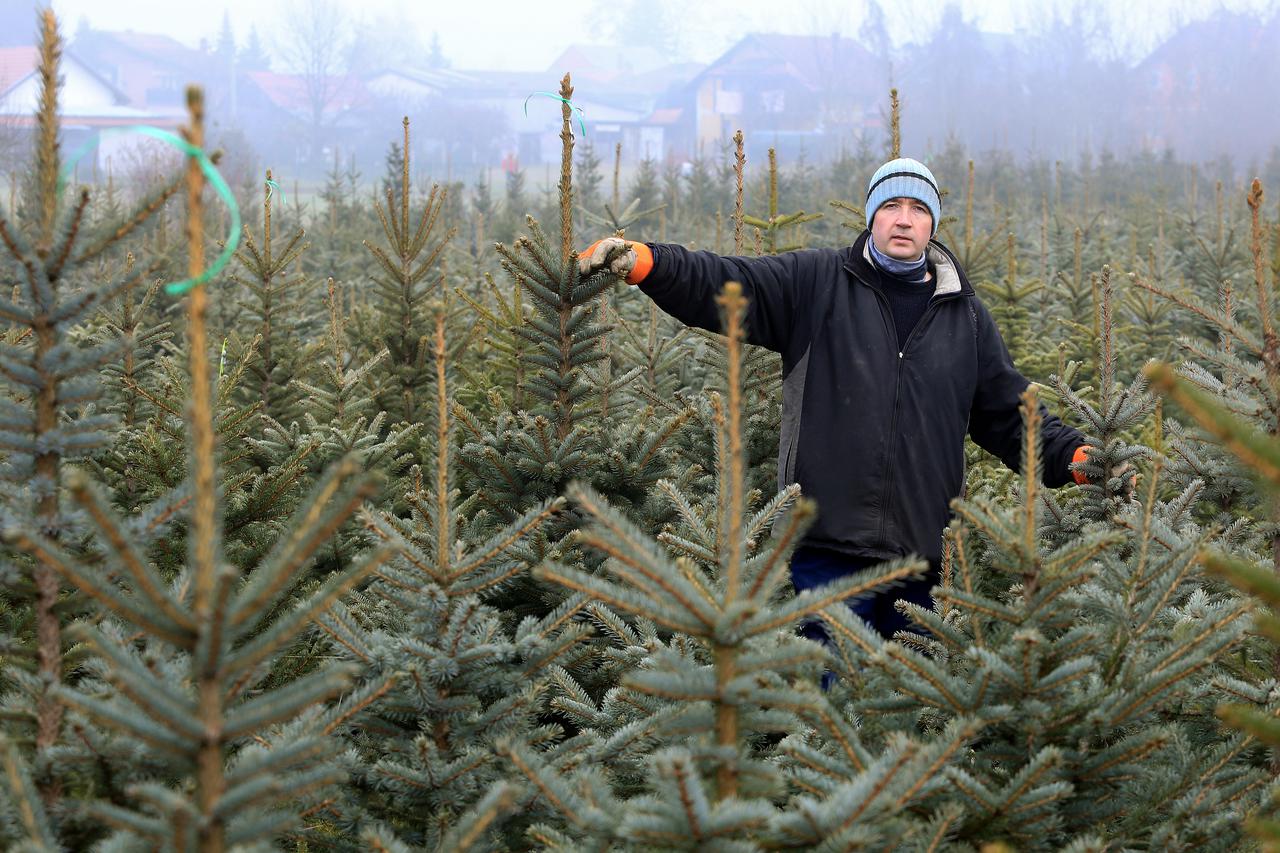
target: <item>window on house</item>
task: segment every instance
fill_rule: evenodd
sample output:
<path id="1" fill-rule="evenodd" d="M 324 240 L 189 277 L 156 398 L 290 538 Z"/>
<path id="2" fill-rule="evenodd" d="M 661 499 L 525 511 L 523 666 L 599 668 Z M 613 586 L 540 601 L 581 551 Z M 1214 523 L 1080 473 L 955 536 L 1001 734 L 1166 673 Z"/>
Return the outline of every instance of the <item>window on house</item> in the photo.
<path id="1" fill-rule="evenodd" d="M 721 114 L 726 114 L 735 115 L 743 113 L 743 98 L 741 92 L 725 90 L 724 89 L 715 91 L 715 97 L 714 112 Z"/>
<path id="2" fill-rule="evenodd" d="M 764 112 L 769 113 L 779 113 L 784 110 L 785 102 L 785 92 L 782 90 L 767 90 L 761 92 L 761 105 Z"/>

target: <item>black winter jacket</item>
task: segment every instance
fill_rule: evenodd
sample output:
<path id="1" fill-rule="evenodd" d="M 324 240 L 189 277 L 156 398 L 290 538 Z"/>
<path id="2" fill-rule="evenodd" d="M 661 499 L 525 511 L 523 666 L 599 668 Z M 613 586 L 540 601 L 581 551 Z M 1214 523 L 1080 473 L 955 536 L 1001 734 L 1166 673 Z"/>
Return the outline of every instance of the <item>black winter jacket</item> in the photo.
<path id="1" fill-rule="evenodd" d="M 668 244 L 650 244 L 655 265 L 639 286 L 663 310 L 688 325 L 722 331 L 716 297 L 726 281 L 739 281 L 748 300 L 747 340 L 781 353 L 783 362 L 783 406 L 778 469 L 779 484 L 797 483 L 818 506 L 818 519 L 804 539 L 806 545 L 880 559 L 915 554 L 937 562 L 952 501 L 964 486 L 964 433 L 1016 471 L 1020 467 L 1022 424 L 1018 399 L 1030 382 L 1017 371 L 995 324 L 949 250 L 931 241 L 928 254 L 936 270 L 932 302 L 899 352 L 888 300 L 877 286 L 878 273 L 870 262 L 865 231 L 850 248 L 801 250 L 757 258 L 727 257 Z M 1084 437 L 1041 407 L 1045 485 L 1058 487 L 1072 479 L 1068 465 Z"/>

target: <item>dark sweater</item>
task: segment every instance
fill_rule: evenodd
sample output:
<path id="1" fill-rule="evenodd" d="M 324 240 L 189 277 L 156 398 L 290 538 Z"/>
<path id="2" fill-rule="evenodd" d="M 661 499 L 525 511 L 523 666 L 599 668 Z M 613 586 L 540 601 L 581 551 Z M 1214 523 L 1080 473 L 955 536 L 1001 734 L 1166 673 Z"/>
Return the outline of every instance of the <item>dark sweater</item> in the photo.
<path id="1" fill-rule="evenodd" d="M 874 268 L 879 275 L 878 285 L 888 300 L 895 325 L 898 348 L 902 350 L 910 334 L 927 309 L 935 287 L 936 273 L 930 264 L 930 280 L 923 282 L 897 276 L 878 267 Z"/>

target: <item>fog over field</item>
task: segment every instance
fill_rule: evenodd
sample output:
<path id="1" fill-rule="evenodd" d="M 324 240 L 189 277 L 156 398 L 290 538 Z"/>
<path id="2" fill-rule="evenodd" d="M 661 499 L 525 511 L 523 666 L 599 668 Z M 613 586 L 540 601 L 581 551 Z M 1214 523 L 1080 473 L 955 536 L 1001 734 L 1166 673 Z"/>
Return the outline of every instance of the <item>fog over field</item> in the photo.
<path id="1" fill-rule="evenodd" d="M 163 0 L 57 0 L 51 6 L 73 27 L 83 18 L 96 28 L 162 31 L 192 46 L 215 37 L 225 11 L 239 37 L 255 25 L 274 54 L 284 46 L 297 19 L 311 9 L 332 7 L 350 21 L 353 32 L 376 37 L 397 50 L 426 46 L 433 32 L 439 33 L 445 53 L 458 69 L 542 70 L 570 41 L 656 45 L 670 51 L 673 59 L 708 62 L 748 31 L 857 36 L 874 14 L 865 0 L 709 0 L 690 4 L 667 0 L 545 0 L 536 4 L 505 0 L 485 0 L 479 3 L 414 3 L 403 0 L 273 0 L 222 0 L 181 8 Z M 950 5 L 981 30 L 1037 36 L 1069 19 L 1095 31 L 1098 52 L 1136 60 L 1183 24 L 1210 17 L 1219 10 L 1260 12 L 1275 5 L 1261 0 L 1027 0 L 964 0 L 952 4 L 938 0 L 905 0 L 881 4 L 885 26 L 894 45 L 905 48 L 928 41 Z M 29 0 L 5 0 L 4 5 L 31 8 Z"/>
<path id="2" fill-rule="evenodd" d="M 881 144 L 890 87 L 901 90 L 904 147 L 923 156 L 957 143 L 970 152 L 1000 151 L 1022 160 L 1137 154 L 1219 163 L 1234 172 L 1265 170 L 1280 137 L 1280 111 L 1265 108 L 1279 84 L 1277 0 L 1087 2 L 1083 0 L 969 0 L 938 2 L 712 0 L 695 4 L 663 0 L 548 0 L 544 2 L 412 3 L 395 0 L 226 0 L 181 7 L 155 0 L 55 0 L 70 46 L 88 79 L 114 87 L 97 98 L 161 125 L 185 82 L 200 82 L 209 93 L 215 124 L 262 158 L 301 176 L 315 178 L 340 157 L 374 170 L 405 113 L 418 127 L 420 167 L 466 179 L 484 170 L 548 165 L 554 160 L 559 116 L 551 102 L 527 103 L 530 94 L 554 90 L 565 71 L 573 75 L 581 134 L 599 151 L 612 154 L 619 143 L 627 166 L 646 158 L 675 163 L 720 157 L 735 129 L 745 130 L 750 150 L 775 147 L 784 158 L 821 161 L 860 144 Z M 30 0 L 0 1 L 0 45 L 16 49 L 33 42 L 34 7 Z M 23 61 L 20 54 L 0 77 L 0 118 L 29 114 L 19 94 L 7 91 Z"/>

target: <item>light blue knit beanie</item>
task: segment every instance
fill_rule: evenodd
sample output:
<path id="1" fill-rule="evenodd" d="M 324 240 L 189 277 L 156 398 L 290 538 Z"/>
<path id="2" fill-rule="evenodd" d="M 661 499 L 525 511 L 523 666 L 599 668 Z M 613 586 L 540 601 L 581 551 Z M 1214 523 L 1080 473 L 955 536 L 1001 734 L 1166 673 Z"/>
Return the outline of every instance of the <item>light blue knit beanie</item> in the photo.
<path id="1" fill-rule="evenodd" d="M 929 208 L 932 218 L 932 236 L 936 235 L 941 216 L 939 191 L 933 174 L 925 165 L 911 158 L 898 158 L 884 164 L 876 170 L 869 183 L 866 207 L 866 220 L 869 227 L 879 206 L 889 199 L 901 197 L 917 199 Z"/>

